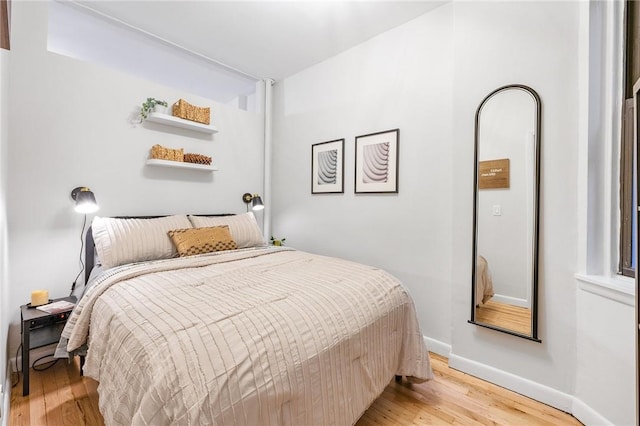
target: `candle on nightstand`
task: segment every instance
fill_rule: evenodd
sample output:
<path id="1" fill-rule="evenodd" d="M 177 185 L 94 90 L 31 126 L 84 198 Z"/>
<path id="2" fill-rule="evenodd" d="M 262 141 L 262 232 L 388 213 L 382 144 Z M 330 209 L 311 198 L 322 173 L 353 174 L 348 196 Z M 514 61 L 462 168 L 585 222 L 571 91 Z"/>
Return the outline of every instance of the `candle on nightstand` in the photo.
<path id="1" fill-rule="evenodd" d="M 48 295 L 48 291 L 46 290 L 35 290 L 31 292 L 31 306 L 38 306 L 46 304 L 49 302 Z"/>

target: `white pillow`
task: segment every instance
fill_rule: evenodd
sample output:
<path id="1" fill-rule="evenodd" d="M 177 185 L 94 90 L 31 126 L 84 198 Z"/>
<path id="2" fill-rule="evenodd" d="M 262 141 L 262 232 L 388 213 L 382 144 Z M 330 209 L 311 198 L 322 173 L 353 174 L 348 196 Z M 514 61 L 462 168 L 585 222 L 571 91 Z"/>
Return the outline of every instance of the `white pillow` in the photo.
<path id="1" fill-rule="evenodd" d="M 205 216 L 189 216 L 189 219 L 195 228 L 219 226 L 227 225 L 238 248 L 245 248 L 261 246 L 265 246 L 266 244 L 253 213 L 249 212 L 248 213 L 236 215 L 207 217 Z"/>
<path id="2" fill-rule="evenodd" d="M 177 229 L 192 228 L 191 223 L 185 214 L 158 218 L 148 219 L 131 218 L 127 219 L 94 217 L 92 224 L 92 231 L 98 257 L 104 268 L 110 268 L 119 265 L 141 261 L 172 258 L 177 256 L 177 252 L 167 233 L 171 230 Z"/>

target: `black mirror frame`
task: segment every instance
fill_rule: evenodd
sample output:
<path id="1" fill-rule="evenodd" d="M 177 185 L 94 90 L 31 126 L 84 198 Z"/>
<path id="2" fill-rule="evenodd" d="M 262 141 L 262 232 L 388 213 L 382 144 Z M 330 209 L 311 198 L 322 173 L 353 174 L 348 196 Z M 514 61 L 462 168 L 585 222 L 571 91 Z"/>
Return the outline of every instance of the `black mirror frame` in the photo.
<path id="1" fill-rule="evenodd" d="M 468 322 L 472 324 L 502 332 L 519 337 L 541 343 L 541 339 L 538 338 L 538 267 L 539 233 L 540 191 L 540 156 L 542 143 L 541 132 L 542 108 L 541 100 L 536 91 L 527 86 L 519 84 L 510 84 L 498 88 L 487 95 L 477 108 L 475 116 L 474 149 L 474 193 L 473 216 L 473 240 L 471 292 L 471 318 Z M 508 89 L 518 89 L 526 91 L 534 98 L 536 105 L 536 122 L 535 185 L 534 231 L 533 235 L 534 241 L 533 255 L 532 307 L 531 335 L 522 334 L 513 330 L 475 321 L 476 309 L 475 293 L 476 280 L 477 236 L 478 175 L 478 156 L 480 113 L 485 103 L 495 95 Z"/>

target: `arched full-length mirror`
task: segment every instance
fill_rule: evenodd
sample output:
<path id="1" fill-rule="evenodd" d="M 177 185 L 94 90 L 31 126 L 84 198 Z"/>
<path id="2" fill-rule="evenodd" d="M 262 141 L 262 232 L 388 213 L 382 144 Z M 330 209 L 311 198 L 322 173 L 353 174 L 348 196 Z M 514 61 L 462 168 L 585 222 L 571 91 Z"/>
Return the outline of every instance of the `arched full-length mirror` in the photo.
<path id="1" fill-rule="evenodd" d="M 538 94 L 531 88 L 521 85 L 509 85 L 497 89 L 488 95 L 477 108 L 475 125 L 474 224 L 472 282 L 472 323 L 533 340 L 539 341 L 537 334 L 537 263 L 539 201 L 541 104 Z"/>

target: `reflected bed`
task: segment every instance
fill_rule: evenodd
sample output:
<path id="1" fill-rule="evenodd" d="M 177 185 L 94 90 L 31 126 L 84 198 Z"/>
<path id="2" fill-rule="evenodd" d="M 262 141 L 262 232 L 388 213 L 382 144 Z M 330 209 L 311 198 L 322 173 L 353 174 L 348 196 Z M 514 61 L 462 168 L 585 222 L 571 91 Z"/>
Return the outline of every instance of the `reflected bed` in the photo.
<path id="1" fill-rule="evenodd" d="M 493 283 L 491 274 L 487 260 L 483 256 L 479 255 L 477 261 L 476 267 L 475 294 L 475 305 L 477 307 L 488 302 L 494 295 Z"/>

